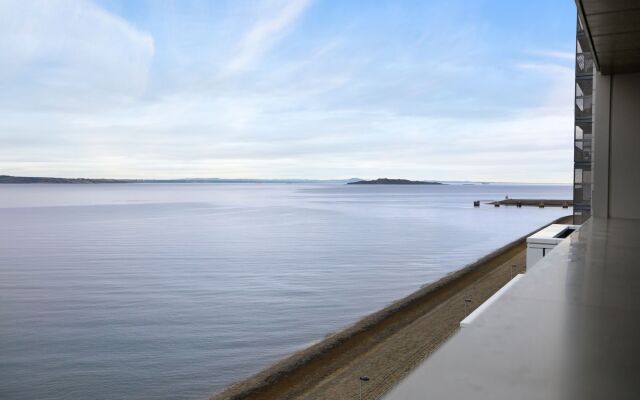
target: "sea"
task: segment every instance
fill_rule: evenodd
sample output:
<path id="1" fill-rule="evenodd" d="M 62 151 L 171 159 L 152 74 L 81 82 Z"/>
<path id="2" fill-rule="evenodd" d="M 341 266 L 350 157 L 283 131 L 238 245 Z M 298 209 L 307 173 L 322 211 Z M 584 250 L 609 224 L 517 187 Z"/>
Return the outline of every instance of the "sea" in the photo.
<path id="1" fill-rule="evenodd" d="M 390 303 L 571 211 L 563 208 L 493 207 L 484 201 L 515 198 L 571 199 L 570 185 L 386 185 L 213 183 L 207 184 L 0 184 L 0 399 L 28 399 L 205 399 L 229 384 L 254 373 L 285 356 L 318 341 Z M 472 207 L 475 199 L 483 202 L 479 208 Z"/>

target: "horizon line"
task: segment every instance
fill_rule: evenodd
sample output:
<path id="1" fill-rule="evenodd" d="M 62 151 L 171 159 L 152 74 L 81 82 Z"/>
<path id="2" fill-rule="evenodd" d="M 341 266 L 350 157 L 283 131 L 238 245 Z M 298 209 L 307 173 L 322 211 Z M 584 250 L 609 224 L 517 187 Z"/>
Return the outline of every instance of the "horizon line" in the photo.
<path id="1" fill-rule="evenodd" d="M 162 178 L 116 178 L 112 177 L 108 178 L 73 177 L 61 176 L 29 176 L 0 174 L 0 177 L 23 178 L 29 179 L 33 178 L 46 179 L 92 180 L 145 181 L 177 181 L 200 180 L 240 181 L 265 181 L 312 182 L 346 181 L 357 180 L 366 180 L 386 178 L 389 177 L 367 178 L 354 177 L 346 178 L 236 178 L 214 177 L 200 177 Z M 559 182 L 555 183 L 547 182 L 528 182 L 506 181 L 476 180 L 460 180 L 438 179 L 411 179 L 411 180 L 431 182 L 473 183 L 482 184 L 502 184 L 531 185 L 573 185 L 573 182 Z M 391 179 L 408 179 L 406 178 L 388 178 Z"/>

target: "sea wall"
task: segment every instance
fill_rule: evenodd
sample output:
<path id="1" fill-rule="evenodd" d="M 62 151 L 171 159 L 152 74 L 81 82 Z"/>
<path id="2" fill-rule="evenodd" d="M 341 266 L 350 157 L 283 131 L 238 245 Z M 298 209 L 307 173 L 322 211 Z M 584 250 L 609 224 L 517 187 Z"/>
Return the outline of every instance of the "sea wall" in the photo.
<path id="1" fill-rule="evenodd" d="M 352 325 L 303 350 L 295 353 L 277 362 L 271 366 L 244 380 L 233 384 L 211 398 L 211 400 L 278 399 L 292 398 L 302 393 L 311 382 L 320 381 L 334 370 L 354 356 L 354 349 L 371 347 L 358 345 L 364 343 L 371 344 L 381 340 L 410 323 L 428 310 L 433 309 L 453 295 L 463 290 L 472 282 L 476 281 L 494 268 L 508 260 L 526 247 L 526 237 L 545 227 L 541 227 L 480 258 L 457 271 L 453 272 L 380 310 L 361 319 Z M 558 219 L 550 223 L 571 223 L 571 216 Z"/>

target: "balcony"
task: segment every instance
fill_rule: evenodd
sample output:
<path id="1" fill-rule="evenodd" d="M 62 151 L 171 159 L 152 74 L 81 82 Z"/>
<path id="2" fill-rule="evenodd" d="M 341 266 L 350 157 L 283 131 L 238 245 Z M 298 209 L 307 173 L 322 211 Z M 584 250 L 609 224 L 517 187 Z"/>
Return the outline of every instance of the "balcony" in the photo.
<path id="1" fill-rule="evenodd" d="M 584 52 L 576 54 L 576 75 L 579 76 L 583 75 L 586 76 L 592 76 L 594 69 L 594 62 L 592 54 L 589 52 Z"/>
<path id="2" fill-rule="evenodd" d="M 640 269 L 636 267 L 640 248 L 640 220 L 622 219 L 592 219 L 560 244 L 469 326 L 460 331 L 386 396 L 386 400 L 433 399 L 608 399 L 638 399 L 637 383 L 640 372 L 637 356 L 640 352 L 640 321 L 637 317 L 640 310 L 640 297 L 631 295 L 640 290 Z"/>

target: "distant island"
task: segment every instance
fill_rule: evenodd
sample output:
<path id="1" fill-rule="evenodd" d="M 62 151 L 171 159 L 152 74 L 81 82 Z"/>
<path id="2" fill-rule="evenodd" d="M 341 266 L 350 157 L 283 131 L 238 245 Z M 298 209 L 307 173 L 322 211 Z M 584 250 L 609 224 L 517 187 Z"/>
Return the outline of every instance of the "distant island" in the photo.
<path id="1" fill-rule="evenodd" d="M 359 178 L 329 180 L 295 179 L 234 179 L 212 178 L 153 179 L 114 179 L 92 178 L 68 178 L 46 177 L 28 177 L 20 176 L 0 175 L 0 184 L 31 184 L 36 183 L 59 184 L 124 184 L 137 183 L 141 184 L 178 183 L 209 183 L 213 184 L 218 183 L 251 183 L 302 184 L 325 183 L 342 184 L 359 181 Z"/>
<path id="2" fill-rule="evenodd" d="M 381 185 L 379 184 L 386 185 L 444 185 L 440 182 L 428 181 L 416 181 L 404 179 L 395 179 L 383 178 L 379 178 L 374 180 L 363 180 L 351 182 L 347 182 L 347 184 L 362 184 Z"/>

